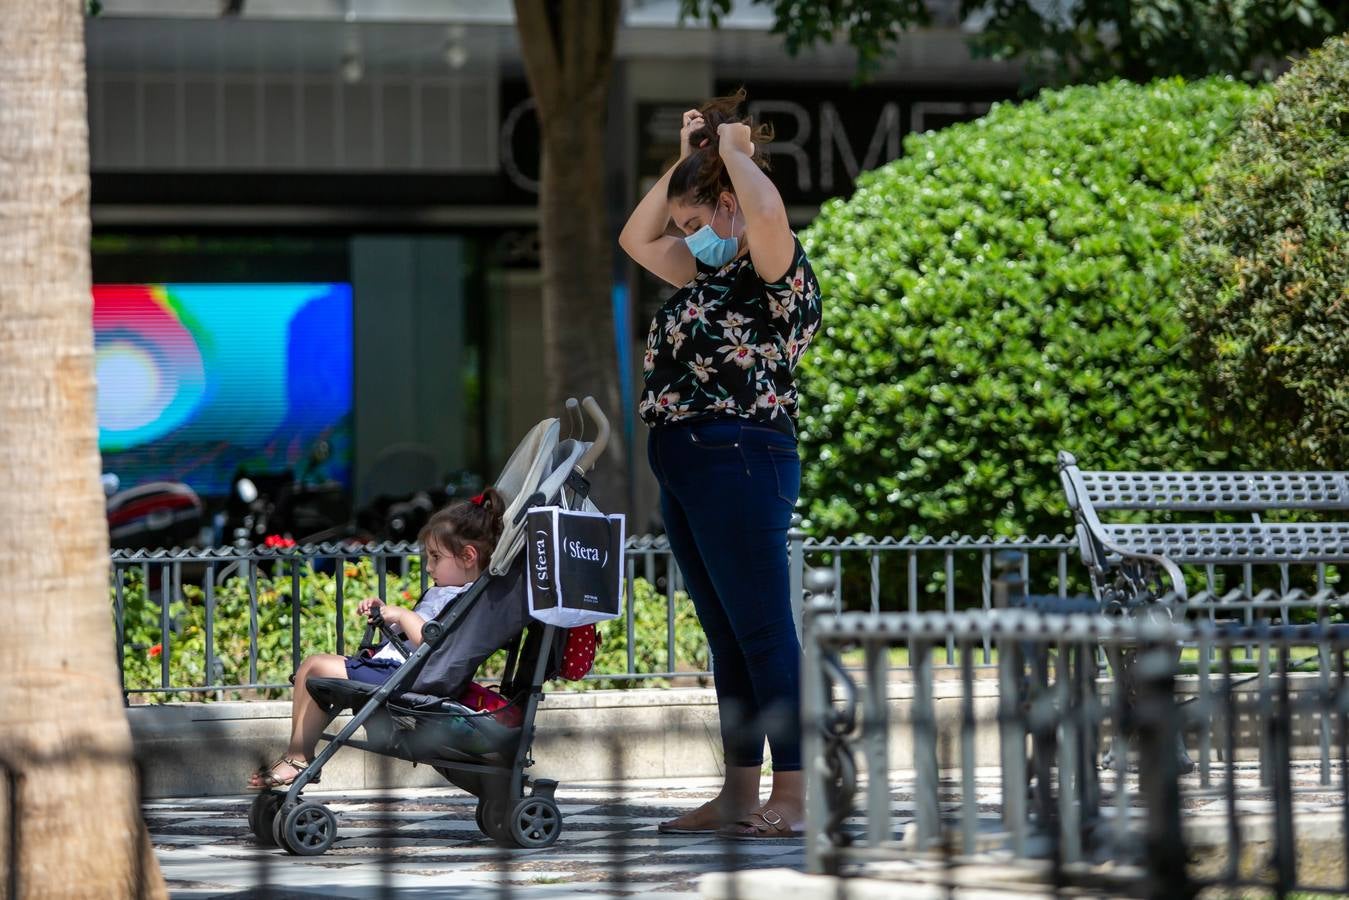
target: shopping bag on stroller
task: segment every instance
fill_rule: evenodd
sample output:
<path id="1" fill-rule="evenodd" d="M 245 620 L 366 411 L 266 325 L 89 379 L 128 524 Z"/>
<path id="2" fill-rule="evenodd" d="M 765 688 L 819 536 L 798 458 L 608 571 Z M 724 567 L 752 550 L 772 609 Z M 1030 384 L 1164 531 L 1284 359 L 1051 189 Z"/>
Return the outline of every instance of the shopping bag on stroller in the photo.
<path id="1" fill-rule="evenodd" d="M 527 520 L 528 584 L 530 614 L 537 620 L 560 627 L 571 628 L 617 617 L 621 613 L 625 517 L 621 514 L 607 515 L 592 509 L 571 510 L 556 506 L 530 509 Z"/>

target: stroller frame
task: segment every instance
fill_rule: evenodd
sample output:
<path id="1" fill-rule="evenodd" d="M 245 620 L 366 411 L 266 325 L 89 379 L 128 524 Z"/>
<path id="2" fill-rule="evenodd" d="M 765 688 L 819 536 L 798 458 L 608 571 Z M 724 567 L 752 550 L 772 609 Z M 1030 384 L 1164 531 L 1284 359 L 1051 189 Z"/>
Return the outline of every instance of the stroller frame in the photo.
<path id="1" fill-rule="evenodd" d="M 422 627 L 422 642 L 385 682 L 377 686 L 340 679 L 312 679 L 313 684 L 341 689 L 354 715 L 337 734 L 323 733 L 327 744 L 285 789 L 264 790 L 255 798 L 248 815 L 250 828 L 262 845 L 278 845 L 294 855 L 320 855 L 332 847 L 337 835 L 336 817 L 324 804 L 302 797 L 305 787 L 318 780 L 324 765 L 344 746 L 432 766 L 452 784 L 478 797 L 475 819 L 480 830 L 498 843 L 508 847 L 541 848 L 553 844 L 561 833 L 562 815 L 554 797 L 556 780 L 528 777 L 524 771 L 534 763 L 531 754 L 537 712 L 554 658 L 559 655 L 563 630 L 531 619 L 508 643 L 508 657 L 501 681 L 503 692 L 512 704 L 524 697 L 518 734 L 490 719 L 499 732 L 498 764 L 467 751 L 430 757 L 399 751 L 399 744 L 355 739 L 354 734 L 382 711 L 388 712 L 394 697 L 427 703 L 419 712 L 430 718 L 460 719 L 491 718 L 489 713 L 469 710 L 452 699 L 407 693 L 425 663 L 475 608 L 495 579 L 505 575 L 523 545 L 522 524 L 529 509 L 546 503 L 566 488 L 576 502 L 585 502 L 590 487 L 584 475 L 604 449 L 609 433 L 608 422 L 592 397 L 586 397 L 582 406 L 600 428 L 596 440 L 588 445 L 576 442 L 560 467 L 552 470 L 540 489 L 509 502 L 508 521 L 492 556 L 490 571 L 478 577 L 469 590 Z M 517 465 L 520 454 L 542 428 L 555 436 L 557 419 L 542 421 L 516 451 L 501 477 L 504 481 Z M 403 650 L 402 641 L 381 620 L 379 630 Z M 576 400 L 567 401 L 568 413 L 575 414 Z M 369 696 L 356 710 L 359 695 Z"/>

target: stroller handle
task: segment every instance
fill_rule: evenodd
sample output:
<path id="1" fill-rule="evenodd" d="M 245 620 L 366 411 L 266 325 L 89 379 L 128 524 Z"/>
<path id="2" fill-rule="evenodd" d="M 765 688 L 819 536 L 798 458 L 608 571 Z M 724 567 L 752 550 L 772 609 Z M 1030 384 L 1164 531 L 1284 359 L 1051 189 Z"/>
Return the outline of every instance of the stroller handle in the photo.
<path id="1" fill-rule="evenodd" d="M 598 433 L 592 445 L 578 461 L 576 467 L 579 473 L 583 475 L 591 469 L 605 449 L 610 435 L 610 425 L 600 406 L 592 396 L 586 396 L 581 402 L 581 406 L 595 423 L 598 429 Z"/>

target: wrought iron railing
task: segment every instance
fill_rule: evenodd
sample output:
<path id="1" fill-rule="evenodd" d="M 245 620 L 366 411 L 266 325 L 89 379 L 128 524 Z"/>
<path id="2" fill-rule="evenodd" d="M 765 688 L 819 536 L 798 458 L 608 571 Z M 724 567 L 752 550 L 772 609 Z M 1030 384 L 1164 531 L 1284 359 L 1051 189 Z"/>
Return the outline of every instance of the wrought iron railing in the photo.
<path id="1" fill-rule="evenodd" d="M 1349 627 L 1331 621 L 1349 605 L 1349 594 L 1293 592 L 1275 597 L 1193 596 L 1189 604 L 1206 612 L 1196 621 L 1052 614 L 1017 609 L 955 613 L 834 613 L 829 573 L 812 573 L 815 591 L 807 626 L 804 717 L 808 779 L 807 865 L 814 873 L 865 874 L 874 863 L 903 860 L 914 877 L 967 888 L 987 878 L 988 864 L 1011 861 L 1048 887 L 1110 894 L 1184 898 L 1210 885 L 1335 894 L 1349 892 L 1343 864 L 1349 832 L 1349 688 L 1345 680 Z M 979 692 L 969 653 L 962 656 L 957 687 L 939 692 L 933 677 L 935 652 L 951 643 L 970 649 L 994 645 L 998 690 Z M 913 701 L 892 705 L 889 649 L 908 647 Z M 1137 656 L 1128 679 L 1102 680 L 1101 652 Z M 978 765 L 977 743 L 996 734 L 998 763 L 992 776 Z M 897 780 L 912 791 L 912 821 L 906 824 L 892 809 Z M 1333 879 L 1305 867 L 1327 854 L 1342 861 Z M 892 723 L 899 717 L 911 735 L 911 748 L 891 748 Z M 861 790 L 864 833 L 846 828 Z M 1255 646 L 1260 664 L 1255 672 L 1241 672 L 1247 646 Z M 891 770 L 891 759 L 911 751 L 912 769 Z M 843 653 L 859 648 L 861 664 L 844 666 Z M 1246 626 L 1241 603 L 1262 618 Z M 1316 624 L 1288 624 L 1300 614 Z"/>
<path id="2" fill-rule="evenodd" d="M 227 548 L 112 552 L 110 588 L 124 691 L 129 698 L 217 698 L 274 695 L 289 689 L 288 679 L 305 656 L 318 652 L 349 653 L 360 628 L 350 610 L 366 591 L 385 598 L 404 591 L 416 596 L 428 586 L 418 546 L 407 542 L 363 545 L 327 544 L 285 548 Z M 992 608 L 994 562 L 1000 552 L 1017 552 L 1022 577 L 1039 587 L 1066 595 L 1069 583 L 1068 555 L 1073 546 L 1067 538 L 815 539 L 793 527 L 788 542 L 791 591 L 799 624 L 807 567 L 828 567 L 845 589 L 835 593 L 835 609 L 898 610 Z M 664 536 L 635 536 L 627 541 L 626 562 L 627 597 L 637 596 L 637 578 L 650 585 L 643 602 L 663 600 L 664 634 L 636 604 L 627 602 L 620 628 L 627 645 L 623 658 L 587 676 L 591 681 L 626 685 L 708 678 L 707 653 L 682 594 L 685 585 Z M 991 644 L 977 648 L 976 666 L 992 664 Z M 959 648 L 951 641 L 941 665 L 957 665 Z"/>

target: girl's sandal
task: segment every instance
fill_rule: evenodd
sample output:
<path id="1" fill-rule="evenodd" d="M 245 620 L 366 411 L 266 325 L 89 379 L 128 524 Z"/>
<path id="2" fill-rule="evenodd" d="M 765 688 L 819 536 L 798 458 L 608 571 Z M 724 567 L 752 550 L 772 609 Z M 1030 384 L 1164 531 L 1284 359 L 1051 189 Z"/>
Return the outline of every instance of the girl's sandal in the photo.
<path id="1" fill-rule="evenodd" d="M 265 769 L 259 769 L 255 774 L 258 779 L 257 783 L 250 783 L 249 790 L 270 790 L 287 787 L 309 767 L 309 763 L 295 760 L 289 757 L 284 756 L 279 758 Z M 284 764 L 294 769 L 294 773 L 287 779 L 278 778 L 274 773 L 275 767 Z M 315 777 L 308 783 L 317 784 L 321 778 Z"/>
<path id="2" fill-rule="evenodd" d="M 739 840 L 788 839 L 804 837 L 804 832 L 790 827 L 782 816 L 770 807 L 759 812 L 753 813 L 747 818 L 732 825 L 723 826 L 715 833 L 720 837 Z"/>

